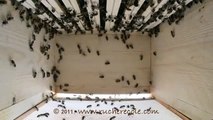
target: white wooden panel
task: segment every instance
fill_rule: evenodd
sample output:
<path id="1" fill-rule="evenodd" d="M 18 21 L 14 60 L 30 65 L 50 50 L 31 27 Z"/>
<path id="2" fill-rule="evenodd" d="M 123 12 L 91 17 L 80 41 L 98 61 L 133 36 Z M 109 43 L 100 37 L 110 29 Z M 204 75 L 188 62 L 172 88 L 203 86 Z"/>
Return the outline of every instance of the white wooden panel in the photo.
<path id="1" fill-rule="evenodd" d="M 213 0 L 206 0 L 205 3 L 193 6 L 191 10 L 187 10 L 184 19 L 177 25 L 174 24 L 170 26 L 166 23 L 161 25 L 161 31 L 158 37 L 152 39 L 152 52 L 157 50 L 157 56 L 152 56 L 152 74 L 151 78 L 153 81 L 153 86 L 152 93 L 158 98 L 164 101 L 194 120 L 209 120 L 213 118 L 213 103 L 212 105 L 213 97 L 213 53 L 212 55 L 213 47 L 213 16 L 212 12 Z M 175 30 L 175 36 L 174 39 L 171 35 L 171 30 Z"/>
<path id="2" fill-rule="evenodd" d="M 133 18 L 137 13 L 140 8 L 143 4 L 145 0 L 139 0 L 138 6 L 137 7 L 133 5 L 133 6 L 130 7 L 131 10 L 130 11 L 126 10 L 125 13 L 126 20 L 124 21 L 131 21 Z M 132 17 L 130 20 L 130 15 L 132 15 Z"/>
<path id="3" fill-rule="evenodd" d="M 125 101 L 117 102 L 119 101 L 114 101 L 114 105 L 112 106 L 110 101 L 109 100 L 107 105 L 103 102 L 98 102 L 100 105 L 100 107 L 96 107 L 97 102 L 96 104 L 94 101 L 73 101 L 65 100 L 65 105 L 67 109 L 80 111 L 81 110 L 110 110 L 115 106 L 119 108 L 120 106 L 124 105 L 126 106 L 132 104 L 135 106 L 136 110 L 141 110 L 141 113 L 142 113 L 147 109 L 151 107 L 151 111 L 157 110 L 159 114 L 138 114 L 128 116 L 127 114 L 122 114 L 124 113 L 118 114 L 104 114 L 100 115 L 94 114 L 77 114 L 79 113 L 71 114 L 61 114 L 61 109 L 57 107 L 60 103 L 59 102 L 51 101 L 40 108 L 40 110 L 38 111 L 33 112 L 31 115 L 27 116 L 24 120 L 38 120 L 36 119 L 45 120 L 50 120 L 48 119 L 55 120 L 68 119 L 81 120 L 83 115 L 84 117 L 85 115 L 85 120 L 109 120 L 112 116 L 116 116 L 115 120 L 181 120 L 179 117 L 154 100 L 138 101 Z M 47 112 L 48 110 L 49 114 L 50 114 L 48 118 L 40 117 L 42 118 L 37 118 L 37 115 L 43 113 Z M 56 107 L 60 111 L 60 113 L 56 114 L 52 112 Z M 122 110 L 132 110 L 129 108 L 122 108 L 124 109 L 119 109 Z M 90 108 L 86 108 L 87 104 L 88 106 L 89 104 L 93 106 Z"/>
<path id="4" fill-rule="evenodd" d="M 1 111 L 0 112 L 0 116 L 1 120 L 13 120 L 28 110 L 36 105 L 43 100 L 47 98 L 43 97 L 43 93 L 38 93 L 40 94 L 35 95 L 20 102 L 8 108 Z"/>
<path id="5" fill-rule="evenodd" d="M 109 17 L 107 16 L 112 15 L 112 17 L 116 17 L 118 13 L 120 7 L 121 1 L 122 0 L 107 0 L 107 9 L 106 7 L 107 11 L 106 16 Z M 114 22 L 106 21 L 106 29 L 110 30 L 114 25 Z"/>
<path id="6" fill-rule="evenodd" d="M 54 62 L 54 47 L 51 48 L 49 52 L 50 56 L 49 62 L 45 59 L 47 58 L 41 54 L 39 49 L 43 39 L 45 31 L 44 32 L 43 28 L 39 35 L 36 34 L 36 40 L 33 45 L 34 49 L 34 53 L 29 50 L 28 41 L 32 36 L 32 29 L 26 27 L 26 21 L 21 22 L 19 16 L 18 11 L 14 11 L 13 7 L 8 5 L 4 5 L 0 7 L 0 15 L 5 17 L 9 11 L 15 19 L 10 21 L 9 21 L 7 25 L 0 25 L 0 55 L 1 53 L 0 62 L 0 93 L 1 97 L 0 102 L 0 110 L 5 109 L 13 105 L 12 98 L 16 96 L 16 103 L 17 103 L 35 95 L 41 93 L 45 91 L 49 91 L 49 87 L 50 85 L 54 86 L 51 78 L 46 78 L 42 79 L 40 69 L 41 66 L 45 70 L 50 70 Z M 34 68 L 38 71 L 37 78 L 32 78 L 32 68 Z M 16 64 L 16 67 L 11 66 L 9 61 L 9 57 L 12 57 Z M 18 108 L 25 110 L 30 106 L 24 106 Z M 54 40 L 48 42 L 50 45 L 54 44 Z M 14 115 L 9 114 L 13 117 Z M 5 115 L 8 113 L 4 113 Z M 15 114 L 16 115 L 20 113 Z M 47 38 L 48 34 L 46 37 Z"/>

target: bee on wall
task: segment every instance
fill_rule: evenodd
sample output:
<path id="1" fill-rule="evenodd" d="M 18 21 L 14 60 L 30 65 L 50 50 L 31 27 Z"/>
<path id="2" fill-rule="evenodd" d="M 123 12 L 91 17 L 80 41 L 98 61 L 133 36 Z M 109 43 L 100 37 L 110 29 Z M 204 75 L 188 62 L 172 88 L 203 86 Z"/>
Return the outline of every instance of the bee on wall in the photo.
<path id="1" fill-rule="evenodd" d="M 13 67 L 16 67 L 16 64 L 14 60 L 10 57 L 9 59 L 10 63 Z"/>

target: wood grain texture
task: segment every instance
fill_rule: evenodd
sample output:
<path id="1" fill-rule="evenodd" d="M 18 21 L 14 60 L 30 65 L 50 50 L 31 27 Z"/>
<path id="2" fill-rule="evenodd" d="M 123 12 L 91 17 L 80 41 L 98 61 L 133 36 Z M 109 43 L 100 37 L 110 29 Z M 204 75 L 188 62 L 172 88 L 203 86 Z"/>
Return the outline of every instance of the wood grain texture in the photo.
<path id="1" fill-rule="evenodd" d="M 2 22 L 2 19 L 6 16 L 9 11 L 15 19 L 8 22 L 8 25 L 1 25 L 0 28 L 0 97 L 1 95 L 0 104 L 0 110 L 4 110 L 9 107 L 13 105 L 13 97 L 17 98 L 16 99 L 16 104 L 35 95 L 40 94 L 44 92 L 49 91 L 49 86 L 53 84 L 51 77 L 43 79 L 40 70 L 40 66 L 45 70 L 50 70 L 54 62 L 54 48 L 51 48 L 49 52 L 51 57 L 49 61 L 47 61 L 45 56 L 41 54 L 39 49 L 42 42 L 44 34 L 44 30 L 41 31 L 40 34 L 36 35 L 36 40 L 33 46 L 35 52 L 31 52 L 28 45 L 28 41 L 32 36 L 32 29 L 26 27 L 26 21 L 21 22 L 17 11 L 15 11 L 13 7 L 9 5 L 9 0 L 7 5 L 0 6 L 0 14 L 3 18 L 0 18 L 0 22 Z M 24 106 L 19 106 L 19 110 L 21 109 L 26 110 L 33 106 L 27 104 Z M 13 110 L 13 113 L 4 113 L 4 115 L 16 116 L 20 114 L 20 111 L 16 113 Z M 37 77 L 35 78 L 32 77 L 32 68 L 36 69 L 37 73 Z M 17 67 L 13 67 L 10 63 L 9 58 L 11 57 L 15 62 Z M 53 40 L 48 43 L 53 45 L 54 41 Z M 2 120 L 6 116 L 0 117 Z M 39 103 L 41 101 L 36 101 L 37 99 L 34 100 Z"/>
<path id="2" fill-rule="evenodd" d="M 126 42 L 129 44 L 133 43 L 134 49 L 127 49 L 125 45 L 122 43 L 121 39 L 119 40 L 114 39 L 114 34 L 108 35 L 109 39 L 108 42 L 105 38 L 105 34 L 103 37 L 99 37 L 96 35 L 65 35 L 56 37 L 57 42 L 65 48 L 64 59 L 57 65 L 62 74 L 61 74 L 58 84 L 57 82 L 58 87 L 60 84 L 69 83 L 70 87 L 65 87 L 71 91 L 68 92 L 77 93 L 122 93 L 139 92 L 143 92 L 143 89 L 147 89 L 149 91 L 150 62 L 150 42 L 147 36 L 143 36 L 138 34 L 130 37 L 130 39 Z M 121 78 L 122 74 L 125 78 L 125 79 L 130 81 L 130 85 L 129 87 L 126 82 L 115 83 L 116 78 Z M 79 54 L 77 44 L 80 44 L 81 48 L 88 55 L 84 56 Z M 96 50 L 100 50 L 100 56 L 97 57 Z M 110 65 L 105 65 L 106 60 L 110 60 Z M 87 47 L 91 48 L 91 53 L 87 53 Z M 144 57 L 142 61 L 140 59 L 140 54 L 143 54 Z M 136 76 L 136 80 L 133 80 L 132 76 L 134 73 Z M 134 88 L 135 83 L 139 83 L 138 88 Z M 103 79 L 99 78 L 100 73 L 104 75 Z"/>
<path id="3" fill-rule="evenodd" d="M 205 0 L 205 3 L 196 5 L 192 7 L 189 11 L 188 9 L 184 19 L 178 25 L 172 24 L 174 25 L 170 26 L 166 23 L 161 25 L 161 32 L 157 38 L 152 38 L 151 47 L 152 52 L 157 50 L 157 56 L 151 56 L 152 62 L 151 61 L 152 67 L 152 74 L 151 78 L 153 81 L 152 92 L 154 96 L 170 105 L 194 120 L 207 120 L 213 118 L 213 103 L 212 105 L 213 97 L 213 52 L 213 16 L 212 12 L 213 0 Z M 175 30 L 175 36 L 174 39 L 171 35 L 171 30 Z"/>

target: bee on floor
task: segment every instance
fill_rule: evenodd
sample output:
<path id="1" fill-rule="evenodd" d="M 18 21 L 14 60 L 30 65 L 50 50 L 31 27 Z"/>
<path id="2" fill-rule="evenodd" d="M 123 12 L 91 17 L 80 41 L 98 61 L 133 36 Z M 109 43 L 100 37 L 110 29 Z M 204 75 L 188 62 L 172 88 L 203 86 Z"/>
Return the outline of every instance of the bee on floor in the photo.
<path id="1" fill-rule="evenodd" d="M 87 105 L 87 108 L 91 108 L 93 106 L 91 105 Z"/>
<path id="2" fill-rule="evenodd" d="M 112 116 L 109 120 L 112 120 L 116 118 L 116 116 Z"/>
<path id="3" fill-rule="evenodd" d="M 124 108 L 125 106 L 126 105 L 121 105 L 120 108 Z"/>
<path id="4" fill-rule="evenodd" d="M 128 116 L 135 115 L 133 114 L 135 113 L 132 112 L 128 113 Z"/>
<path id="5" fill-rule="evenodd" d="M 44 117 L 48 117 L 49 115 L 49 113 L 45 113 L 37 115 L 37 118 L 44 116 Z"/>
<path id="6" fill-rule="evenodd" d="M 58 107 L 60 107 L 64 109 L 65 109 L 67 108 L 63 105 L 58 105 Z"/>

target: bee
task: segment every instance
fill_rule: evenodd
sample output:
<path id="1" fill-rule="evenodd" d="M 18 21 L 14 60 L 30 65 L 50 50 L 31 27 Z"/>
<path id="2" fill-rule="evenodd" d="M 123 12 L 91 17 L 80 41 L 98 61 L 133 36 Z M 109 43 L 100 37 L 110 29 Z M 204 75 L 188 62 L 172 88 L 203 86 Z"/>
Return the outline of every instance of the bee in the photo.
<path id="1" fill-rule="evenodd" d="M 127 44 L 126 43 L 126 48 L 129 49 L 129 45 Z"/>
<path id="2" fill-rule="evenodd" d="M 70 85 L 67 83 L 65 83 L 64 86 L 67 87 Z"/>
<path id="3" fill-rule="evenodd" d="M 99 78 L 104 78 L 104 75 L 100 75 Z"/>
<path id="4" fill-rule="evenodd" d="M 62 105 L 58 105 L 58 107 L 60 107 L 64 109 L 66 109 L 66 107 Z"/>
<path id="5" fill-rule="evenodd" d="M 112 120 L 116 118 L 116 116 L 112 116 L 109 120 Z"/>
<path id="6" fill-rule="evenodd" d="M 121 80 L 124 81 L 124 76 L 121 76 Z"/>
<path id="7" fill-rule="evenodd" d="M 136 76 L 133 74 L 132 76 L 134 80 L 136 80 Z"/>
<path id="8" fill-rule="evenodd" d="M 141 62 L 143 59 L 143 55 L 141 53 L 140 58 Z"/>
<path id="9" fill-rule="evenodd" d="M 103 34 L 99 32 L 98 34 L 98 38 L 99 37 L 103 36 Z"/>
<path id="10" fill-rule="evenodd" d="M 96 52 L 99 57 L 100 53 L 100 52 L 97 50 Z"/>
<path id="11" fill-rule="evenodd" d="M 16 102 L 16 97 L 13 97 L 12 102 L 13 106 Z"/>
<path id="12" fill-rule="evenodd" d="M 89 47 L 87 47 L 87 50 L 90 54 L 91 52 L 91 51 Z"/>
<path id="13" fill-rule="evenodd" d="M 38 73 L 34 70 L 36 69 L 32 69 L 32 74 L 33 78 L 36 78 L 37 74 Z"/>
<path id="14" fill-rule="evenodd" d="M 56 47 L 59 48 L 61 46 L 57 43 L 56 42 Z"/>
<path id="15" fill-rule="evenodd" d="M 149 81 L 149 84 L 152 85 L 152 81 Z"/>
<path id="16" fill-rule="evenodd" d="M 139 84 L 137 82 L 134 87 L 137 88 Z"/>
<path id="17" fill-rule="evenodd" d="M 116 79 L 115 81 L 116 83 L 120 82 L 120 79 Z"/>
<path id="18" fill-rule="evenodd" d="M 106 35 L 105 39 L 108 41 L 108 36 Z"/>
<path id="19" fill-rule="evenodd" d="M 4 25 L 8 24 L 8 21 L 6 19 L 2 21 L 2 25 Z"/>
<path id="20" fill-rule="evenodd" d="M 7 4 L 7 1 L 5 0 L 1 0 L 0 2 L 0 6 L 2 4 Z"/>
<path id="21" fill-rule="evenodd" d="M 119 40 L 119 39 L 118 35 L 116 35 L 113 37 L 117 40 Z"/>
<path id="22" fill-rule="evenodd" d="M 127 114 L 129 115 L 127 116 L 134 115 L 134 114 L 135 113 L 131 112 Z"/>
<path id="23" fill-rule="evenodd" d="M 49 88 L 52 92 L 53 88 L 50 84 Z"/>
<path id="24" fill-rule="evenodd" d="M 10 64 L 14 67 L 16 67 L 16 65 L 15 61 L 11 58 L 10 59 Z"/>
<path id="25" fill-rule="evenodd" d="M 111 63 L 107 60 L 105 63 L 105 65 L 109 65 Z"/>
<path id="26" fill-rule="evenodd" d="M 128 80 L 126 81 L 128 85 L 130 85 L 130 81 Z"/>
<path id="27" fill-rule="evenodd" d="M 64 92 L 68 92 L 68 89 L 63 89 Z"/>
<path id="28" fill-rule="evenodd" d="M 134 49 L 133 44 L 129 44 L 129 47 L 132 49 Z"/>
<path id="29" fill-rule="evenodd" d="M 47 117 L 49 116 L 49 113 L 45 113 L 37 115 L 37 118 L 44 116 Z"/>
<path id="30" fill-rule="evenodd" d="M 7 16 L 7 20 L 9 21 L 14 19 L 14 17 L 10 14 L 12 13 L 8 13 Z"/>
<path id="31" fill-rule="evenodd" d="M 86 119 L 85 118 L 85 116 L 82 116 L 82 120 Z"/>
<path id="32" fill-rule="evenodd" d="M 41 68 L 42 75 L 43 79 L 45 77 L 45 73 L 43 69 Z"/>
<path id="33" fill-rule="evenodd" d="M 171 35 L 174 39 L 175 35 L 175 31 L 173 29 L 171 32 Z"/>
<path id="34" fill-rule="evenodd" d="M 145 89 L 143 91 L 147 93 L 149 91 Z"/>
<path id="35" fill-rule="evenodd" d="M 93 106 L 91 105 L 87 105 L 87 108 L 91 108 Z"/>
<path id="36" fill-rule="evenodd" d="M 47 71 L 46 74 L 47 77 L 50 77 L 50 72 Z"/>
<path id="37" fill-rule="evenodd" d="M 125 106 L 126 105 L 121 105 L 120 108 L 124 108 Z"/>
<path id="38" fill-rule="evenodd" d="M 157 56 L 157 52 L 155 50 L 153 53 L 154 56 Z"/>

